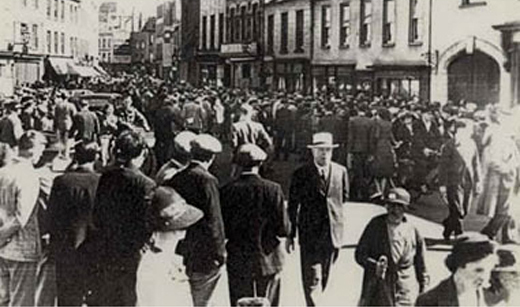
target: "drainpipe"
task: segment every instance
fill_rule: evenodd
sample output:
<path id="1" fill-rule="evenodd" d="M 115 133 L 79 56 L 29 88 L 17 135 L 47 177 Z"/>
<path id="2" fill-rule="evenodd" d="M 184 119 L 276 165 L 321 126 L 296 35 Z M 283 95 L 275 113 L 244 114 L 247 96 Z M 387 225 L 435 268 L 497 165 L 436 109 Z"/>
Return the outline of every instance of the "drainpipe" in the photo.
<path id="1" fill-rule="evenodd" d="M 308 69 L 309 67 L 309 77 L 308 75 L 310 86 L 307 86 L 307 88 L 310 88 L 312 94 L 314 95 L 314 87 L 313 89 L 314 84 L 313 75 L 312 73 L 314 53 L 314 40 L 315 18 L 315 0 L 310 0 L 310 9 L 311 13 L 310 24 L 310 33 L 311 31 L 310 40 L 310 47 L 309 64 Z"/>
<path id="2" fill-rule="evenodd" d="M 427 96 L 430 103 L 432 102 L 432 75 L 433 71 L 432 66 L 432 28 L 433 20 L 432 22 L 433 16 L 433 0 L 429 0 L 429 14 L 428 35 L 428 64 L 430 69 L 429 73 L 428 84 L 429 84 Z"/>

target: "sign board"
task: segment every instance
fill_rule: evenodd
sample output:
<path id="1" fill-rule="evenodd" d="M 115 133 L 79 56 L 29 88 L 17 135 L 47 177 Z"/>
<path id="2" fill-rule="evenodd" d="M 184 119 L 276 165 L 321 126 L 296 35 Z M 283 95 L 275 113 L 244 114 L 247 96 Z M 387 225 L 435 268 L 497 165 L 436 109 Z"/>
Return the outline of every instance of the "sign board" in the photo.
<path id="1" fill-rule="evenodd" d="M 251 56 L 252 55 L 256 55 L 258 51 L 258 46 L 256 42 L 252 42 L 254 43 L 246 44 L 237 43 L 231 44 L 223 44 L 221 48 L 221 53 L 224 54 L 242 54 Z"/>

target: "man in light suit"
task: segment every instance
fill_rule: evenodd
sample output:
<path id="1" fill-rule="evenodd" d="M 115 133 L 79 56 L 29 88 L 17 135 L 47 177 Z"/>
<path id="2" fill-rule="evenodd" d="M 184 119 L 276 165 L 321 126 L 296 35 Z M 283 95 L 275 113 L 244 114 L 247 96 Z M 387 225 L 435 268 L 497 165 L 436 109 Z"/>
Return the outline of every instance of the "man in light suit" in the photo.
<path id="1" fill-rule="evenodd" d="M 349 182 L 346 168 L 331 161 L 332 157 L 332 152 L 338 145 L 333 143 L 333 138 L 331 133 L 314 133 L 312 144 L 307 146 L 312 150 L 313 161 L 308 163 L 296 170 L 292 177 L 290 191 L 288 210 L 292 228 L 287 240 L 286 246 L 289 253 L 294 250 L 294 239 L 298 230 L 299 241 L 301 252 L 301 265 L 304 291 L 307 306 L 316 306 L 320 297 L 327 285 L 330 269 L 337 258 L 339 249 L 343 241 L 344 224 L 343 205 L 348 199 L 349 193 Z"/>
<path id="2" fill-rule="evenodd" d="M 253 121 L 252 118 L 254 111 L 253 107 L 247 103 L 240 106 L 240 120 L 232 125 L 232 139 L 233 147 L 236 152 L 241 145 L 248 144 L 253 144 L 259 146 L 263 150 L 267 152 L 269 151 L 272 145 L 272 141 L 264 127 L 261 123 Z"/>

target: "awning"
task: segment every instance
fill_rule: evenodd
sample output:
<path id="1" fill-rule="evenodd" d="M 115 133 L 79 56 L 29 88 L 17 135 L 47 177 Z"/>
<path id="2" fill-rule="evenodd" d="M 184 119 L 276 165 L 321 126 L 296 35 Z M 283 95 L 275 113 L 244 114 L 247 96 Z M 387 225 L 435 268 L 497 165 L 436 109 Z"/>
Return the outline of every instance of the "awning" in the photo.
<path id="1" fill-rule="evenodd" d="M 84 78 L 91 77 L 97 77 L 101 75 L 100 73 L 96 71 L 93 67 L 89 66 L 81 66 L 77 65 L 73 67 L 75 71 L 77 71 L 80 77 L 86 77 Z"/>
<path id="2" fill-rule="evenodd" d="M 79 74 L 74 68 L 74 64 L 71 59 L 61 58 L 48 58 L 49 62 L 52 67 L 56 73 L 56 74 L 61 75 L 79 75 Z"/>
<path id="3" fill-rule="evenodd" d="M 109 76 L 109 75 L 102 67 L 98 65 L 94 65 L 94 69 L 98 72 L 103 76 Z"/>

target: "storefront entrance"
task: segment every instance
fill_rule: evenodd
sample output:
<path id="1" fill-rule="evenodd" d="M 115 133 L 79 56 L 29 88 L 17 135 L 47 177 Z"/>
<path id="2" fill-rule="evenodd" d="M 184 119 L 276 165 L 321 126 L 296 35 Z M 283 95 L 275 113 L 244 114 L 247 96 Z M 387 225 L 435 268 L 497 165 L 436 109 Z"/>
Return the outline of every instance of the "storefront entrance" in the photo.
<path id="1" fill-rule="evenodd" d="M 494 103 L 499 102 L 500 84 L 500 68 L 494 59 L 481 51 L 475 50 L 473 54 L 461 54 L 454 59 L 448 66 L 448 99 L 454 102 L 459 102 L 463 100 L 476 103 L 481 108 L 490 103 Z"/>

